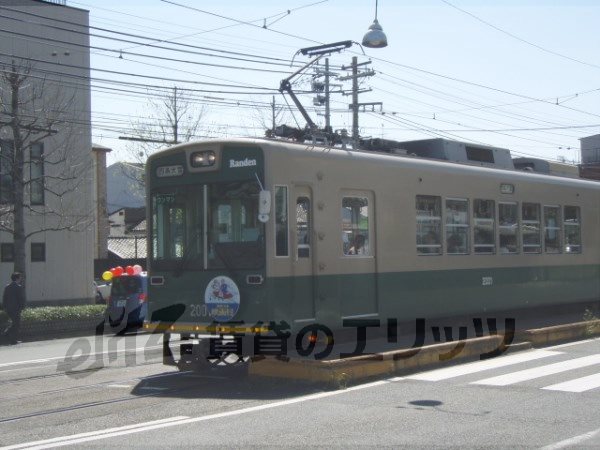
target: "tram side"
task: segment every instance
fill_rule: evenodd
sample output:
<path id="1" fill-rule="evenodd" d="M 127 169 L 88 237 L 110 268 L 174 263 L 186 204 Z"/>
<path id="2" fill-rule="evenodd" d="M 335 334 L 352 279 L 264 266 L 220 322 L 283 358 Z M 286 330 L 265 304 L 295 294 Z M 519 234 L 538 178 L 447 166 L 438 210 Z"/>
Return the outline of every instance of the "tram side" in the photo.
<path id="1" fill-rule="evenodd" d="M 272 305 L 273 318 L 291 321 L 294 329 L 314 322 L 334 328 L 342 327 L 343 319 L 369 319 L 411 321 L 418 317 L 427 318 L 486 313 L 549 305 L 600 300 L 600 185 L 591 182 L 373 153 L 344 151 L 264 142 L 266 181 L 273 194 L 272 222 L 267 224 L 267 258 L 268 298 Z"/>

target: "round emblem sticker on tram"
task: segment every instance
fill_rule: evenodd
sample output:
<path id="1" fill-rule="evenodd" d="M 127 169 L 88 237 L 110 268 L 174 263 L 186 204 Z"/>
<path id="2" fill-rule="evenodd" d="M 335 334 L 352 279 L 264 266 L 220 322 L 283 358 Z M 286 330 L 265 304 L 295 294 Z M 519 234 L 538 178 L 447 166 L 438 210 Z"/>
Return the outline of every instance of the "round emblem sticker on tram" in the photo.
<path id="1" fill-rule="evenodd" d="M 240 296 L 238 287 L 233 280 L 225 276 L 219 276 L 212 279 L 207 286 L 205 293 L 205 304 L 207 308 L 208 315 L 214 320 L 220 322 L 225 322 L 230 320 L 234 317 L 238 310 L 240 305 Z"/>

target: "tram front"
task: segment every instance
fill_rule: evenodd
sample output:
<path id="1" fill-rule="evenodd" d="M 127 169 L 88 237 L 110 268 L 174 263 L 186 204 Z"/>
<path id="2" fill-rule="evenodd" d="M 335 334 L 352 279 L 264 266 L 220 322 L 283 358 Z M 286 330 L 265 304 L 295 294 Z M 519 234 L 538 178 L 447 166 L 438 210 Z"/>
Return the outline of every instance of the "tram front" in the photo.
<path id="1" fill-rule="evenodd" d="M 263 191 L 264 177 L 264 161 L 262 149 L 255 145 L 214 141 L 179 145 L 149 157 L 146 174 L 149 212 L 148 252 L 150 280 L 148 296 L 149 308 L 147 327 L 166 333 L 165 337 L 176 334 L 191 342 L 181 344 L 181 359 L 190 363 L 201 363 L 214 349 L 207 346 L 205 335 L 232 335 L 236 339 L 219 343 L 236 354 L 245 353 L 237 336 L 255 332 L 257 323 L 267 320 L 265 284 L 265 225 L 268 215 L 264 205 L 259 209 L 259 198 L 268 198 L 268 192 Z M 174 363 L 168 354 L 165 363 Z"/>

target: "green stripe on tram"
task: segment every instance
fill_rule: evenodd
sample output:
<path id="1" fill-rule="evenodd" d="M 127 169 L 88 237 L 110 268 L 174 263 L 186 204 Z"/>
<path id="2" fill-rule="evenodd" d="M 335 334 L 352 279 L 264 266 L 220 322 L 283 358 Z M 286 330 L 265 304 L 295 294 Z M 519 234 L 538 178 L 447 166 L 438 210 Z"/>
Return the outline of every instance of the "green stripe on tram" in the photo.
<path id="1" fill-rule="evenodd" d="M 413 321 L 417 318 L 449 317 L 468 314 L 479 314 L 597 299 L 600 300 L 600 265 L 579 265 L 575 266 L 558 266 L 401 272 L 373 274 L 352 274 L 294 278 L 288 277 L 269 279 L 269 297 L 278 304 L 274 308 L 277 317 L 301 319 L 293 310 L 302 310 L 302 306 L 293 302 L 306 302 L 305 311 L 314 308 L 317 322 L 332 326 L 340 326 L 342 317 L 366 317 L 378 315 L 379 319 L 395 318 L 401 321 Z M 311 283 L 315 284 L 314 305 L 310 305 L 311 299 L 294 298 L 293 286 L 304 291 Z"/>

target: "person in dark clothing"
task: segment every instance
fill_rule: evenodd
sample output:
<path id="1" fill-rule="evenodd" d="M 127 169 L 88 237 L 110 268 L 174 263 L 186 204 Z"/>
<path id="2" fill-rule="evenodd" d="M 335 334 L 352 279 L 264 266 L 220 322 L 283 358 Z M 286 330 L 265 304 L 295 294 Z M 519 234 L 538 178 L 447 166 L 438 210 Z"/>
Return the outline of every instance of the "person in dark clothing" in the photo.
<path id="1" fill-rule="evenodd" d="M 5 331 L 5 335 L 8 339 L 9 343 L 13 345 L 18 343 L 20 325 L 21 317 L 21 313 L 25 306 L 25 292 L 24 287 L 21 285 L 22 277 L 21 273 L 16 272 L 11 275 L 12 282 L 5 287 L 3 294 L 2 302 L 4 311 L 7 313 L 11 321 L 11 326 Z"/>

